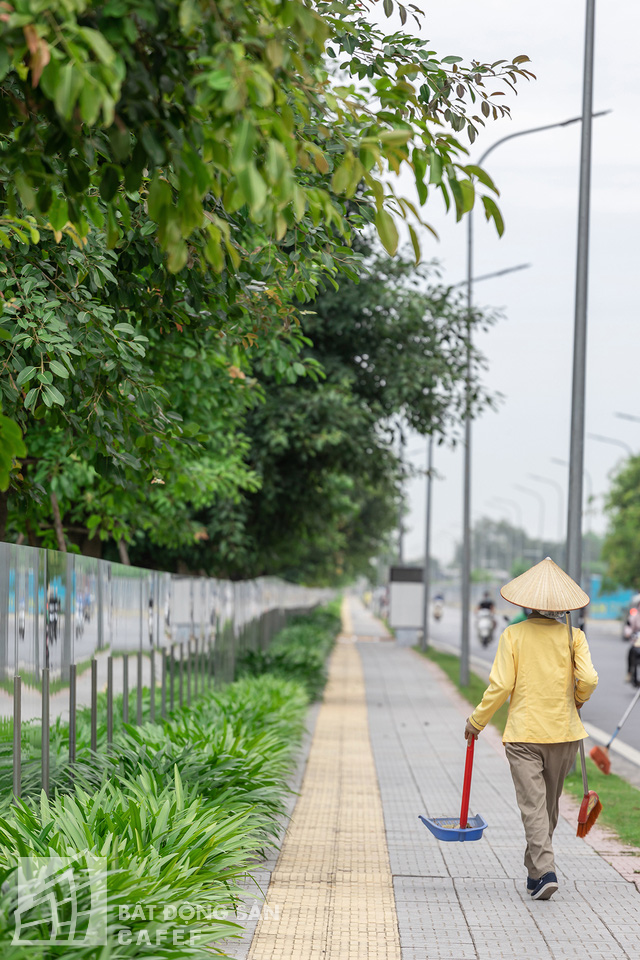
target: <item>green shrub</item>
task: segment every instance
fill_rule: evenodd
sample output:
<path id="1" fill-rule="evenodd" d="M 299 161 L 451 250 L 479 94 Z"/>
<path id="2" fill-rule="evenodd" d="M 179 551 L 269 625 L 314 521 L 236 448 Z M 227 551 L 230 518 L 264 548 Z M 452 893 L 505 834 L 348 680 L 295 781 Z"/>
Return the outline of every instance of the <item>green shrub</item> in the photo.
<path id="1" fill-rule="evenodd" d="M 221 912 L 234 911 L 241 893 L 238 881 L 245 874 L 254 853 L 250 813 L 231 814 L 224 804 L 219 806 L 205 802 L 195 790 L 185 789 L 177 771 L 163 788 L 148 770 L 132 781 L 108 782 L 94 795 L 81 791 L 49 801 L 43 796 L 39 803 L 18 803 L 11 817 L 0 818 L 0 861 L 3 867 L 3 879 L 13 876 L 19 855 L 75 857 L 85 853 L 106 857 L 108 870 L 108 928 L 113 947 L 110 957 L 165 956 L 211 957 L 203 945 L 237 932 L 237 925 L 223 917 Z M 12 917 L 16 904 L 16 887 L 10 883 L 5 888 L 3 919 L 0 929 L 0 945 L 11 960 L 68 956 L 70 951 L 66 945 L 48 947 L 39 943 L 11 949 Z M 182 927 L 182 941 L 188 932 L 194 934 L 193 946 L 165 944 L 164 948 L 151 951 L 136 943 L 138 930 L 146 929 L 152 937 L 161 925 L 170 932 Z M 101 947 L 73 948 L 73 957 L 85 958 L 101 956 Z M 200 919 L 182 918 L 177 908 L 186 903 L 200 908 Z M 77 897 L 79 913 L 90 906 L 89 889 L 78 887 Z M 128 928 L 133 932 L 132 943 L 117 944 L 118 932 Z M 120 908 L 133 915 L 136 903 L 140 905 L 136 920 L 120 919 Z M 165 907 L 176 907 L 175 916 L 163 919 Z M 70 907 L 63 904 L 61 920 L 69 919 Z M 217 909 L 220 919 L 211 913 Z"/>
<path id="2" fill-rule="evenodd" d="M 111 753 L 93 758 L 83 742 L 89 727 L 79 723 L 79 755 L 84 759 L 70 770 L 60 760 L 59 779 L 67 778 L 68 795 L 58 792 L 51 801 L 33 797 L 7 808 L 0 817 L 0 882 L 9 881 L 0 894 L 0 947 L 10 960 L 40 960 L 69 955 L 69 948 L 36 944 L 26 947 L 11 945 L 16 894 L 11 882 L 18 854 L 73 856 L 82 850 L 109 858 L 110 938 L 118 938 L 118 908 L 141 904 L 142 916 L 124 925 L 133 929 L 132 943 L 114 944 L 109 957 L 211 958 L 203 945 L 228 936 L 239 927 L 232 922 L 239 894 L 238 881 L 247 874 L 259 850 L 276 835 L 279 814 L 283 813 L 288 777 L 304 724 L 308 699 L 300 685 L 271 676 L 244 679 L 201 698 L 160 724 L 125 725 L 116 733 Z M 232 919 L 211 917 L 195 922 L 177 916 L 169 921 L 149 921 L 150 909 L 177 903 L 189 903 L 206 910 L 222 908 Z M 138 932 L 144 930 L 153 938 L 159 926 L 169 931 L 169 941 L 159 946 L 136 945 Z M 173 927 L 187 928 L 195 943 L 170 943 Z M 106 956 L 99 948 L 74 948 L 74 955 L 81 960 Z M 61 758 L 66 748 L 63 726 L 57 726 L 54 741 Z M 90 779 L 91 788 L 84 788 L 78 780 Z M 103 777 L 97 790 L 93 781 Z"/>
<path id="3" fill-rule="evenodd" d="M 247 651 L 238 659 L 237 668 L 238 675 L 258 676 L 266 673 L 296 681 L 304 686 L 311 701 L 319 699 L 325 686 L 327 675 L 327 659 L 340 628 L 340 619 L 335 603 L 294 619 L 291 623 L 276 635 L 267 651 Z"/>

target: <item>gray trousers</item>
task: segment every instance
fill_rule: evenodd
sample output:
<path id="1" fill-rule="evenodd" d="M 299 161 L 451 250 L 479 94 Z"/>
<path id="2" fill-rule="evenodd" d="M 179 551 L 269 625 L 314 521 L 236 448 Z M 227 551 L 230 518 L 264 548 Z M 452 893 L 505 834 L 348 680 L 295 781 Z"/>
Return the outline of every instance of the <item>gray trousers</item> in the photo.
<path id="1" fill-rule="evenodd" d="M 565 779 L 573 766 L 580 741 L 555 743 L 505 743 L 506 756 L 509 762 L 526 837 L 524 863 L 530 878 L 538 879 L 548 872 L 555 872 L 552 838 L 557 824 L 559 801 Z"/>

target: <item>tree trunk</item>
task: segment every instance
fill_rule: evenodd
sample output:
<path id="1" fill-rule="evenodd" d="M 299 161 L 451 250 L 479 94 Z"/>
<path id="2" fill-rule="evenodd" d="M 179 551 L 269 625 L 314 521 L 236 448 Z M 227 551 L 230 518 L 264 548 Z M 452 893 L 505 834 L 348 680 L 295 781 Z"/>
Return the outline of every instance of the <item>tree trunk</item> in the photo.
<path id="1" fill-rule="evenodd" d="M 38 543 L 29 519 L 27 518 L 25 521 L 25 526 L 27 533 L 28 542 L 31 547 L 37 547 Z"/>
<path id="2" fill-rule="evenodd" d="M 59 506 L 55 493 L 51 492 L 50 497 L 52 508 L 55 531 L 59 550 L 66 553 L 67 549 L 60 513 Z"/>
<path id="3" fill-rule="evenodd" d="M 124 565 L 131 565 L 126 543 L 124 539 L 120 538 L 118 541 L 118 548 L 121 561 Z"/>

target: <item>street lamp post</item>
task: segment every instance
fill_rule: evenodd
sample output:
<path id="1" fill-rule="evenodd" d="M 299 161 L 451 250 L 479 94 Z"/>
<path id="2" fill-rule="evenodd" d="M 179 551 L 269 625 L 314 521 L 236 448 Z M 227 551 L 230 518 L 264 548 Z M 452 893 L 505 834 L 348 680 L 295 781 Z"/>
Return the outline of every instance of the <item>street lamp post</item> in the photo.
<path id="1" fill-rule="evenodd" d="M 545 506 L 544 497 L 537 491 L 521 485 L 515 484 L 515 488 L 536 498 L 538 501 L 540 509 L 539 524 L 539 538 L 541 559 L 544 559 L 544 533 L 545 511 Z"/>
<path id="2" fill-rule="evenodd" d="M 426 483 L 426 508 L 425 531 L 425 554 L 423 578 L 423 628 L 421 648 L 424 652 L 428 648 L 430 585 L 431 572 L 430 567 L 431 513 L 432 480 L 433 464 L 433 436 L 429 436 L 428 441 Z"/>
<path id="3" fill-rule="evenodd" d="M 587 536 L 591 531 L 591 506 L 593 499 L 593 482 L 589 471 L 583 469 L 584 477 L 586 481 L 587 490 L 586 503 L 587 505 L 583 515 L 586 517 L 586 530 Z M 588 571 L 590 568 L 590 547 L 588 538 L 584 550 L 585 565 Z M 568 468 L 570 463 L 562 458 L 552 457 L 550 462 Z"/>
<path id="4" fill-rule="evenodd" d="M 522 508 L 514 499 L 499 497 L 494 497 L 492 502 L 505 504 L 509 506 L 515 511 L 517 527 L 520 534 L 520 554 L 523 558 L 525 547 L 525 534 L 523 521 Z M 514 550 L 514 560 L 517 559 Z M 515 546 L 515 537 L 514 539 L 514 548 Z"/>
<path id="5" fill-rule="evenodd" d="M 586 5 L 580 166 L 574 334 L 571 420 L 568 497 L 566 567 L 568 575 L 581 584 L 582 564 L 582 516 L 585 419 L 587 317 L 588 290 L 591 159 L 595 30 L 595 0 L 587 0 Z"/>
<path id="6" fill-rule="evenodd" d="M 528 474 L 529 478 L 533 480 L 551 485 L 555 488 L 558 495 L 558 540 L 561 545 L 563 538 L 564 514 L 564 499 L 562 486 L 556 481 L 551 478 L 532 474 Z"/>
<path id="7" fill-rule="evenodd" d="M 490 510 L 501 512 L 501 519 L 509 524 L 510 534 L 507 539 L 508 548 L 507 553 L 508 560 L 507 569 L 511 571 L 515 559 L 516 551 L 515 533 L 511 524 L 511 517 L 505 507 L 491 501 L 485 501 Z M 498 551 L 498 547 L 495 549 Z"/>
<path id="8" fill-rule="evenodd" d="M 463 535 L 462 562 L 462 620 L 460 670 L 460 683 L 464 686 L 468 685 L 469 679 L 470 626 L 469 622 L 471 571 L 471 402 L 472 356 L 471 342 L 473 295 L 473 209 L 467 216 L 467 343 L 464 454 Z M 561 122 L 543 125 L 514 133 L 502 138 L 488 148 L 479 159 L 478 164 L 480 167 L 489 155 L 499 146 L 514 138 L 561 127 L 565 127 L 585 119 L 584 109 L 582 115 Z M 587 119 L 590 134 L 592 113 L 590 108 Z M 591 5 L 595 0 L 587 0 Z M 594 115 L 599 116 L 608 110 Z"/>

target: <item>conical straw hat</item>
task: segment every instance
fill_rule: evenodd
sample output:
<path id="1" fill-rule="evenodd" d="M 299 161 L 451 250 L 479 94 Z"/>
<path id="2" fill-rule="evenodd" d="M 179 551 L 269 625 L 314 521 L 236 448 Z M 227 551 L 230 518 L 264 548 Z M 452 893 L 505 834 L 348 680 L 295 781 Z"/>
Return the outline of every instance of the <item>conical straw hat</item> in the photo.
<path id="1" fill-rule="evenodd" d="M 566 611 L 580 609 L 589 604 L 589 597 L 551 558 L 547 557 L 524 573 L 508 583 L 500 591 L 503 598 L 511 603 L 536 610 L 553 611 Z"/>

